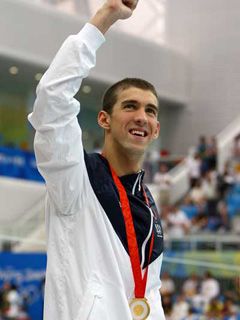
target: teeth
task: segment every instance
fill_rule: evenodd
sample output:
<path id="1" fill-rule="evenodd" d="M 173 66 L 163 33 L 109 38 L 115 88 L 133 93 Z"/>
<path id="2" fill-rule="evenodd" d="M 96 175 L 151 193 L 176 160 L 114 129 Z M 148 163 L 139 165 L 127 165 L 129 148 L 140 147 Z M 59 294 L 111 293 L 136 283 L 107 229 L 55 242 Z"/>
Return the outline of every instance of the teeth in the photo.
<path id="1" fill-rule="evenodd" d="M 136 130 L 132 130 L 132 134 L 137 135 L 144 137 L 144 132 Z"/>

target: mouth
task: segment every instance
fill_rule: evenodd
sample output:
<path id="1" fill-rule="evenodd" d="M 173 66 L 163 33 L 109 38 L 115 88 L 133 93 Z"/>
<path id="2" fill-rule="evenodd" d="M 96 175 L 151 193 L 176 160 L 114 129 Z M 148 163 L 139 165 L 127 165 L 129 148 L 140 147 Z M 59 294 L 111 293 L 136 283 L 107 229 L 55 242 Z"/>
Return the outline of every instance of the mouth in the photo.
<path id="1" fill-rule="evenodd" d="M 129 132 L 131 135 L 138 137 L 146 137 L 148 134 L 146 130 L 141 129 L 137 128 L 139 129 L 130 129 Z"/>

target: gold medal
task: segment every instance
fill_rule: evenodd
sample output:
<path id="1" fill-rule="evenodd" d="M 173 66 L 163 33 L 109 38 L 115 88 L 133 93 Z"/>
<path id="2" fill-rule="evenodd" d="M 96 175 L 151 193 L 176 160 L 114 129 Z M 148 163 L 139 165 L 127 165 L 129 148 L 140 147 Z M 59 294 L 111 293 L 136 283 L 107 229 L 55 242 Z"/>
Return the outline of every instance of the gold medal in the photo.
<path id="1" fill-rule="evenodd" d="M 132 315 L 132 319 L 135 320 L 145 320 L 148 318 L 150 311 L 150 307 L 146 298 L 133 298 L 131 302 L 130 303 L 130 308 Z"/>

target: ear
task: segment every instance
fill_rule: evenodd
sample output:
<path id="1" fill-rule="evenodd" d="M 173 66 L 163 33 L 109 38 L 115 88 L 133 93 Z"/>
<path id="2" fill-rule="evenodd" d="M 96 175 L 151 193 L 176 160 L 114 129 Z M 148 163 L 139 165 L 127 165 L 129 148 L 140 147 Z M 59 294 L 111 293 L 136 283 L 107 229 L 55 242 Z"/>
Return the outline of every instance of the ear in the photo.
<path id="1" fill-rule="evenodd" d="M 99 126 L 106 130 L 109 130 L 110 128 L 110 116 L 106 111 L 102 110 L 98 113 L 98 122 Z"/>
<path id="2" fill-rule="evenodd" d="M 160 125 L 159 120 L 157 123 L 157 127 L 154 134 L 154 139 L 157 139 L 159 137 L 160 129 Z"/>

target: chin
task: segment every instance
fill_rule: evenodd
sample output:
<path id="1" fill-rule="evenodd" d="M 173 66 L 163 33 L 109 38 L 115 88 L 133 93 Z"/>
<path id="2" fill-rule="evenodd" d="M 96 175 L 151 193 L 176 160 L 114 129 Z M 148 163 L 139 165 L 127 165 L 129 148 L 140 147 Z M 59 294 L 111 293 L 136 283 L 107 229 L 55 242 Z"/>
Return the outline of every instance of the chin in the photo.
<path id="1" fill-rule="evenodd" d="M 129 155 L 132 155 L 140 157 L 144 155 L 146 150 L 146 146 L 139 146 L 133 145 L 129 145 L 126 149 Z"/>
<path id="2" fill-rule="evenodd" d="M 144 143 L 137 143 L 130 141 L 119 141 L 118 139 L 118 143 L 117 143 L 119 151 L 124 153 L 125 154 L 130 156 L 134 156 L 138 158 L 142 157 L 145 153 L 146 150 L 148 146 L 148 144 Z"/>

